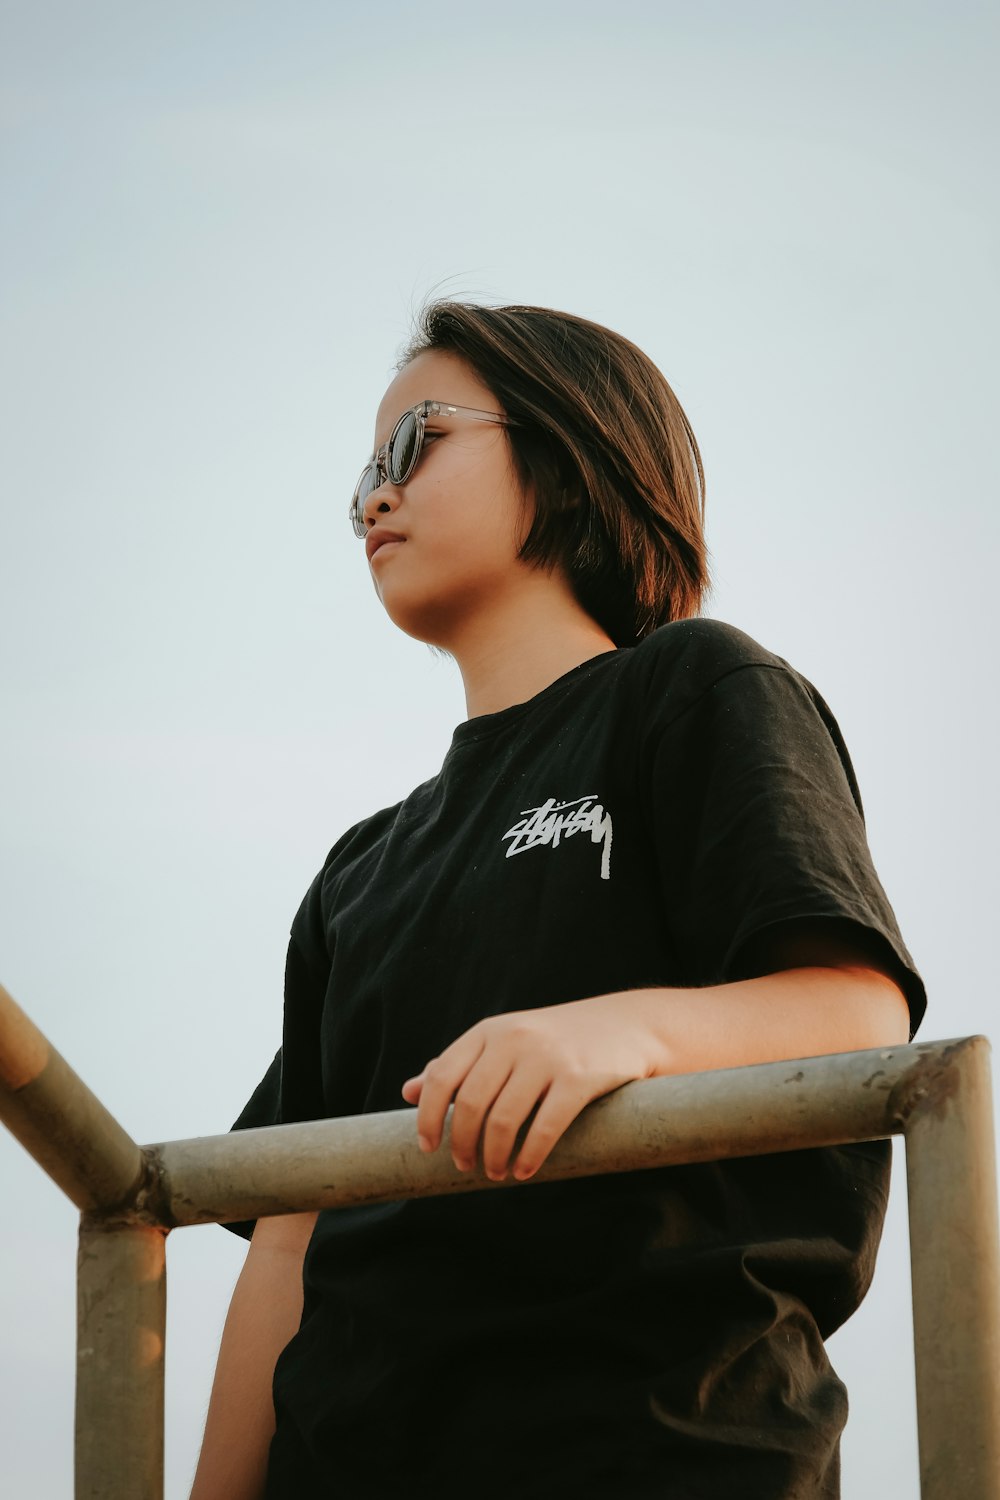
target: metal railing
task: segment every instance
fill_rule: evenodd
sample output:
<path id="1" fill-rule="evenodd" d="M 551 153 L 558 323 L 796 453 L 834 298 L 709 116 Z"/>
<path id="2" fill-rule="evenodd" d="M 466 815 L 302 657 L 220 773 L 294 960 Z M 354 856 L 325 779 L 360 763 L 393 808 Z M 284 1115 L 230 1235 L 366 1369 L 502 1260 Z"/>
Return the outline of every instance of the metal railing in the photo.
<path id="1" fill-rule="evenodd" d="M 444 1151 L 425 1158 L 415 1143 L 413 1108 L 142 1146 L 136 1144 L 0 986 L 0 1117 L 81 1211 L 79 1246 L 75 1500 L 162 1500 L 166 1235 L 176 1227 L 464 1191 L 525 1191 L 542 1181 L 904 1136 L 905 1141 L 921 1494 L 924 1500 L 1000 1500 L 1000 1297 L 996 1174 L 988 1039 L 977 1036 L 637 1081 L 587 1105 L 529 1183 L 491 1183 L 482 1173 L 459 1174 Z"/>

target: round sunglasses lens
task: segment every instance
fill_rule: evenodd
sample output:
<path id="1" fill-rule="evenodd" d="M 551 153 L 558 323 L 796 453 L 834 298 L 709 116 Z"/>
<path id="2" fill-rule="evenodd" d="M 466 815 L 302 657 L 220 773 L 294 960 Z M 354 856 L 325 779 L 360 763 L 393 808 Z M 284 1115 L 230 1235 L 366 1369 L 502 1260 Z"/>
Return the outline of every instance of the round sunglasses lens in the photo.
<path id="1" fill-rule="evenodd" d="M 366 530 L 364 512 L 365 501 L 372 492 L 373 484 L 374 468 L 370 467 L 359 482 L 354 498 L 351 518 L 356 532 L 359 536 L 363 536 Z"/>
<path id="2" fill-rule="evenodd" d="M 415 460 L 418 435 L 418 420 L 415 413 L 409 412 L 404 415 L 392 439 L 387 458 L 387 467 L 390 480 L 395 484 L 401 483 L 408 473 Z"/>

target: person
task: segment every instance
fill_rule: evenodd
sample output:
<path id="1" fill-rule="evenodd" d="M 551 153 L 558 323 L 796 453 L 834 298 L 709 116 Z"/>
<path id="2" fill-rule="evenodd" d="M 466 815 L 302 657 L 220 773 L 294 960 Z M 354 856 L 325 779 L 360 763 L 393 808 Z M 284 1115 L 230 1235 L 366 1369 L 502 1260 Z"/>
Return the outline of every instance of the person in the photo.
<path id="1" fill-rule="evenodd" d="M 252 1239 L 224 1329 L 192 1500 L 381 1500 L 405 1495 L 692 1500 L 835 1500 L 848 1398 L 823 1343 L 858 1307 L 871 1282 L 890 1180 L 891 1140 L 547 1182 L 530 1180 L 586 1104 L 633 1080 L 908 1043 L 922 1020 L 927 996 L 870 857 L 858 784 L 835 717 L 815 687 L 785 660 L 736 627 L 701 613 L 709 581 L 702 460 L 686 414 L 658 367 L 625 336 L 552 308 L 428 303 L 377 410 L 373 448 L 350 509 L 378 597 L 393 625 L 458 663 L 468 705 L 438 773 L 401 801 L 367 815 L 334 844 L 294 918 L 288 948 L 281 1046 L 233 1129 L 412 1107 L 423 1150 L 450 1149 L 456 1172 L 477 1174 L 481 1190 L 269 1218 L 227 1227 Z"/>

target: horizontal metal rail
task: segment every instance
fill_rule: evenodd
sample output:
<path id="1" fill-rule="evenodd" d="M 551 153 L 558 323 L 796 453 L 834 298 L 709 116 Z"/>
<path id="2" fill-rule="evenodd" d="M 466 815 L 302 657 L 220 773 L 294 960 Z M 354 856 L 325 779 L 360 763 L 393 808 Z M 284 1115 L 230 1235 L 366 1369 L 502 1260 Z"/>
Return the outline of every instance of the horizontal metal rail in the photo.
<path id="1" fill-rule="evenodd" d="M 158 1208 L 171 1227 L 467 1191 L 512 1191 L 537 1182 L 877 1139 L 900 1132 L 930 1078 L 936 1075 L 941 1049 L 966 1047 L 962 1041 L 848 1053 L 646 1080 L 625 1085 L 590 1104 L 556 1144 L 544 1164 L 527 1183 L 492 1182 L 482 1173 L 457 1172 L 446 1150 L 426 1155 L 417 1149 L 413 1108 L 167 1142 L 147 1148 L 157 1159 L 163 1196 Z"/>
<path id="2" fill-rule="evenodd" d="M 481 1170 L 459 1174 L 445 1149 L 426 1156 L 417 1149 L 413 1108 L 138 1147 L 8 996 L 0 988 L 0 1117 L 81 1209 L 77 1394 L 77 1500 L 162 1500 L 164 1237 L 174 1227 L 467 1191 L 530 1191 L 535 1182 L 905 1136 L 921 1489 L 924 1500 L 1000 1500 L 1000 1256 L 989 1042 L 983 1035 L 631 1082 L 586 1106 L 529 1182 L 491 1183 Z"/>

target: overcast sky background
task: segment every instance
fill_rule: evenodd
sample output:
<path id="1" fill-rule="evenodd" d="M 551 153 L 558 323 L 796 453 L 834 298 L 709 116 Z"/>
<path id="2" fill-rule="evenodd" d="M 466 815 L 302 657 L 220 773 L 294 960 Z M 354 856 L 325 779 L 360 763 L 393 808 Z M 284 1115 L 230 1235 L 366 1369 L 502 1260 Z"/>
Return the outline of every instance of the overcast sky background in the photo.
<path id="1" fill-rule="evenodd" d="M 345 512 L 399 348 L 427 294 L 551 305 L 606 323 L 647 350 L 679 394 L 703 449 L 715 590 L 704 612 L 743 628 L 810 678 L 838 716 L 861 784 L 874 860 L 931 997 L 919 1041 L 995 1031 L 997 399 L 996 7 L 974 4 L 583 1 L 462 6 L 190 3 L 6 3 L 2 16 L 2 354 L 0 979 L 139 1142 L 226 1131 L 279 1044 L 286 932 L 303 893 L 341 832 L 436 773 L 465 707 L 458 670 L 394 628 L 383 614 Z M 71 1487 L 76 1212 L 24 1152 L 0 1131 L 3 1463 L 11 1494 L 63 1500 Z M 876 1280 L 864 1307 L 828 1347 L 852 1401 L 843 1447 L 844 1500 L 913 1500 L 918 1495 L 903 1150 L 897 1142 L 893 1197 Z M 187 1500 L 224 1315 L 244 1245 L 217 1227 L 177 1231 L 169 1240 L 167 1500 Z"/>

